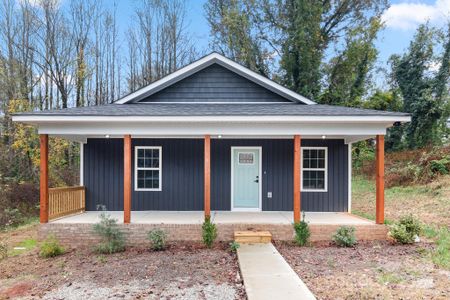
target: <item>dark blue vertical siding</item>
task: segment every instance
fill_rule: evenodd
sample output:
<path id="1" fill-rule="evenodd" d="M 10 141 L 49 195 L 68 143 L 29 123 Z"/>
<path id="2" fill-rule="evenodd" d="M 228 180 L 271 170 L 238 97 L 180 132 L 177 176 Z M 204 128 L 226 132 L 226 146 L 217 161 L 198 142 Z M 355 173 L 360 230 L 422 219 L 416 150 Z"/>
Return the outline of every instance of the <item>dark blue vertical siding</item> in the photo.
<path id="1" fill-rule="evenodd" d="M 203 139 L 133 139 L 133 178 L 132 210 L 203 210 Z M 288 139 L 250 139 L 246 140 L 232 139 L 212 139 L 211 144 L 211 210 L 230 210 L 231 204 L 231 146 L 262 146 L 262 209 L 266 211 L 275 211 L 292 210 L 293 186 L 293 141 Z M 105 205 L 108 210 L 123 210 L 123 141 L 119 139 L 89 139 L 84 148 L 84 178 L 86 189 L 87 210 L 96 210 L 97 204 Z M 348 162 L 347 147 L 342 140 L 302 140 L 302 146 L 328 146 L 328 192 L 302 192 L 302 211 L 347 211 L 348 187 Z M 162 146 L 162 191 L 134 191 L 134 146 Z M 272 198 L 267 198 L 267 192 L 272 192 Z"/>

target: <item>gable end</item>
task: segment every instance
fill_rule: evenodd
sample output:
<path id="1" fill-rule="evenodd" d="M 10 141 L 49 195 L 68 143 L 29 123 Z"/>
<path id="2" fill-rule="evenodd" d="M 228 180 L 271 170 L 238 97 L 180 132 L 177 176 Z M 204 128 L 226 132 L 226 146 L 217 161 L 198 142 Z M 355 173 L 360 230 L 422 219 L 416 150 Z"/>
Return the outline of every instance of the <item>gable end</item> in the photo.
<path id="1" fill-rule="evenodd" d="M 209 103 L 240 103 L 244 102 L 259 103 L 271 103 L 269 102 L 281 103 L 285 102 L 292 103 L 292 101 L 279 95 L 216 63 L 207 67 L 155 93 L 139 101 L 141 103 L 155 102 L 176 103 L 192 103 L 196 102 Z"/>

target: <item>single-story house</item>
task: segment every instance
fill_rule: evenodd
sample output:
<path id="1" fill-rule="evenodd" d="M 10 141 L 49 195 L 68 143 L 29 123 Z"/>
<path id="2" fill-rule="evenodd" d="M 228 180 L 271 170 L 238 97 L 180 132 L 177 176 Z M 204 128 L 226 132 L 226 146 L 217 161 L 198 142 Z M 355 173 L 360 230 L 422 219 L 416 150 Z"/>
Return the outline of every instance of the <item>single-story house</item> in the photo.
<path id="1" fill-rule="evenodd" d="M 49 218 L 65 215 L 65 210 L 72 212 L 80 208 L 73 201 L 77 196 L 60 196 L 73 194 L 80 189 L 48 189 L 48 135 L 79 142 L 81 149 L 80 181 L 83 210 L 95 212 L 100 204 L 112 212 L 123 212 L 123 223 L 134 223 L 133 214 L 140 211 L 189 212 L 195 211 L 210 217 L 212 212 L 287 212 L 291 222 L 299 222 L 302 211 L 323 213 L 328 212 L 351 213 L 351 146 L 354 142 L 375 138 L 377 166 L 376 223 L 384 223 L 384 137 L 386 129 L 397 123 L 410 121 L 410 116 L 404 113 L 372 110 L 318 104 L 243 66 L 217 53 L 212 53 L 161 79 L 130 94 L 109 105 L 74 108 L 18 114 L 12 117 L 14 121 L 32 124 L 38 127 L 41 143 L 41 223 L 47 223 Z M 65 198 L 70 198 L 71 204 L 51 204 Z"/>

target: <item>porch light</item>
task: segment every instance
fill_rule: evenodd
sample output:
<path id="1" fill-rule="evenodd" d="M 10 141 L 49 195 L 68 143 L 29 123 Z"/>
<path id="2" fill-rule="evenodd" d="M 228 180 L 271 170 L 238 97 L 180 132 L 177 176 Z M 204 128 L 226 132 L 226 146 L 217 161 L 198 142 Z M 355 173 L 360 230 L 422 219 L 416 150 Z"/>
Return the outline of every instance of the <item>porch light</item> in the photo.
<path id="1" fill-rule="evenodd" d="M 221 139 L 222 137 L 222 135 L 218 135 L 218 138 Z"/>
<path id="2" fill-rule="evenodd" d="M 322 139 L 326 139 L 326 136 L 324 135 L 322 135 Z"/>
<path id="3" fill-rule="evenodd" d="M 111 135 L 107 134 L 106 133 L 105 138 L 110 138 L 110 136 Z"/>

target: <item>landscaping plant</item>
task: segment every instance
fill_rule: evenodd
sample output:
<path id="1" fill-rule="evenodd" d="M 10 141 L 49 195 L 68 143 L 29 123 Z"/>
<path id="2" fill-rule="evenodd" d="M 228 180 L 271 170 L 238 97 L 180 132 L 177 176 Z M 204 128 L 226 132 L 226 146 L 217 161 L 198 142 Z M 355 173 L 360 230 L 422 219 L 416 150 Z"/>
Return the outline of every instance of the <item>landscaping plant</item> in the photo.
<path id="1" fill-rule="evenodd" d="M 308 242 L 311 234 L 310 231 L 308 224 L 305 220 L 305 213 L 303 212 L 301 221 L 297 223 L 294 223 L 294 227 L 295 235 L 294 240 L 295 238 L 295 243 L 300 246 L 306 246 Z"/>
<path id="2" fill-rule="evenodd" d="M 209 248 L 211 248 L 214 242 L 214 241 L 217 237 L 217 228 L 215 224 L 211 222 L 211 221 L 210 217 L 205 217 L 205 220 L 202 226 L 202 233 L 203 243 Z"/>
<path id="3" fill-rule="evenodd" d="M 150 240 L 151 244 L 151 249 L 157 251 L 159 251 L 165 249 L 166 245 L 166 239 L 167 235 L 166 234 L 163 230 L 159 229 L 154 229 L 156 230 L 149 231 L 148 234 L 148 239 Z"/>
<path id="4" fill-rule="evenodd" d="M 0 241 L 0 260 L 2 260 L 8 257 L 8 247 L 6 242 L 2 241 Z"/>
<path id="5" fill-rule="evenodd" d="M 416 237 L 418 237 L 422 230 L 422 226 L 419 220 L 410 215 L 403 217 L 397 222 L 390 226 L 390 234 L 398 243 L 405 244 L 409 244 L 414 242 Z"/>
<path id="6" fill-rule="evenodd" d="M 102 238 L 102 242 L 96 247 L 97 252 L 105 254 L 110 254 L 123 251 L 125 250 L 125 238 L 123 233 L 117 223 L 117 219 L 112 218 L 112 217 L 104 212 L 102 212 L 100 216 L 100 223 L 94 224 L 93 228 L 94 232 Z"/>
<path id="7" fill-rule="evenodd" d="M 237 250 L 240 246 L 240 244 L 235 241 L 234 241 L 230 243 L 230 251 L 234 253 L 234 252 L 238 251 Z"/>
<path id="8" fill-rule="evenodd" d="M 357 242 L 355 235 L 355 229 L 354 227 L 346 226 L 341 226 L 332 237 L 333 241 L 339 246 L 344 247 L 350 247 L 354 246 Z"/>
<path id="9" fill-rule="evenodd" d="M 42 257 L 46 258 L 55 257 L 60 255 L 64 253 L 64 249 L 59 243 L 55 236 L 49 236 L 40 246 L 40 250 L 39 255 Z"/>

